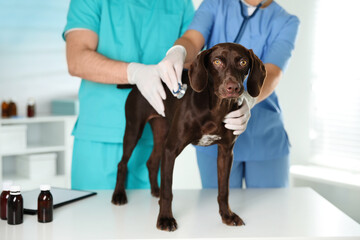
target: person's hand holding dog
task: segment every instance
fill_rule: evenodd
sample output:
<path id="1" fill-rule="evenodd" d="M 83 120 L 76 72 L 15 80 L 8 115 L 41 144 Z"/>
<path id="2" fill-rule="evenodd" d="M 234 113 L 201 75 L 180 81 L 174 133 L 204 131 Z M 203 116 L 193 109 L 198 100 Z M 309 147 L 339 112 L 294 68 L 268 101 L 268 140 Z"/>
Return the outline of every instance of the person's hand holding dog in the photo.
<path id="1" fill-rule="evenodd" d="M 165 116 L 164 110 L 164 105 L 162 100 L 166 100 L 166 94 L 161 82 L 157 68 L 157 65 L 147 65 L 133 62 L 129 64 L 127 69 L 128 79 L 129 84 L 136 84 L 136 85 L 141 93 L 145 98 L 160 115 Z"/>
<path id="2" fill-rule="evenodd" d="M 234 111 L 233 111 L 226 115 L 223 121 L 225 124 L 225 128 L 229 129 L 230 130 L 234 130 L 233 134 L 235 135 L 239 135 L 245 131 L 247 127 L 247 124 L 249 120 L 251 115 L 250 111 L 252 108 L 256 103 L 256 98 L 251 97 L 247 91 L 245 91 L 239 100 L 240 106 L 240 108 Z"/>
<path id="3" fill-rule="evenodd" d="M 186 50 L 183 46 L 179 45 L 175 45 L 167 51 L 165 58 L 157 65 L 160 76 L 163 82 L 165 82 L 167 86 L 173 94 L 179 90 L 179 84 L 181 85 L 182 81 L 181 81 L 184 62 L 185 62 L 186 54 Z"/>

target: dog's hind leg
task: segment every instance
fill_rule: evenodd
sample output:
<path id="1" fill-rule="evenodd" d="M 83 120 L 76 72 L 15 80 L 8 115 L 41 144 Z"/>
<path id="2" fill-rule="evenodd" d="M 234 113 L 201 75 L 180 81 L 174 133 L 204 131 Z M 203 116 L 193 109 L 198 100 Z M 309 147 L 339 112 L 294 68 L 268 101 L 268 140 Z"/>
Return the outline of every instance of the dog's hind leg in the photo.
<path id="1" fill-rule="evenodd" d="M 147 167 L 149 172 L 149 178 L 151 186 L 151 194 L 155 197 L 159 197 L 159 187 L 157 179 L 158 174 L 159 170 L 160 162 L 163 152 L 165 140 L 168 132 L 168 123 L 165 118 L 159 117 L 154 117 L 156 118 L 152 118 L 149 122 L 151 126 L 153 134 L 154 142 L 154 147 L 151 155 L 147 163 Z"/>
<path id="2" fill-rule="evenodd" d="M 123 155 L 121 160 L 118 165 L 116 185 L 112 198 L 112 203 L 116 205 L 122 205 L 127 203 L 127 199 L 125 189 L 125 184 L 127 172 L 127 165 L 133 151 L 135 147 L 142 134 L 146 122 L 135 121 L 131 121 L 127 120 L 123 144 Z"/>
<path id="3" fill-rule="evenodd" d="M 127 199 L 125 189 L 125 184 L 127 172 L 127 165 L 133 151 L 142 134 L 144 128 L 147 120 L 148 112 L 144 110 L 142 111 L 134 111 L 134 109 L 140 109 L 145 106 L 148 104 L 144 98 L 139 97 L 140 93 L 134 89 L 129 95 L 125 106 L 126 120 L 126 125 L 124 138 L 123 143 L 123 155 L 121 160 L 118 165 L 117 177 L 116 186 L 112 198 L 112 203 L 116 205 L 121 205 L 127 203 Z"/>

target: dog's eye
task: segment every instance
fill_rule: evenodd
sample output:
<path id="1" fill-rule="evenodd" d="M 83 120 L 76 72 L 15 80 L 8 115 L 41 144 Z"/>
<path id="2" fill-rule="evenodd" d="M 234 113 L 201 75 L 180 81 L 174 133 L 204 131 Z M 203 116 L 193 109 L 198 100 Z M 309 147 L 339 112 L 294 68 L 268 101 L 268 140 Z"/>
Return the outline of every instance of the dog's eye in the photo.
<path id="1" fill-rule="evenodd" d="M 245 65 L 246 67 L 247 61 L 243 59 L 242 59 L 240 61 L 240 66 L 244 67 Z"/>
<path id="2" fill-rule="evenodd" d="M 223 64 L 221 60 L 219 59 L 215 59 L 213 62 L 214 65 L 217 66 L 221 66 Z"/>

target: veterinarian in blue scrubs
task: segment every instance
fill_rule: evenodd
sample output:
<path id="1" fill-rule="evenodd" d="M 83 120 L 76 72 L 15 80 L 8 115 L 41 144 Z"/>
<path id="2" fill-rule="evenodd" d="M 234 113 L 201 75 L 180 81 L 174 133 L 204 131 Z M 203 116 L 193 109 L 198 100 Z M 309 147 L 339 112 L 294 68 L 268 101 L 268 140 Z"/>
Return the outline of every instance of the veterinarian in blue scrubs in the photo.
<path id="1" fill-rule="evenodd" d="M 252 50 L 263 62 L 267 71 L 267 76 L 261 93 L 257 99 L 251 99 L 243 104 L 240 109 L 229 114 L 224 121 L 227 128 L 233 130 L 235 135 L 239 135 L 234 147 L 234 161 L 230 178 L 230 187 L 242 187 L 244 178 L 247 187 L 259 188 L 266 187 L 283 187 L 288 186 L 289 172 L 289 142 L 287 134 L 284 128 L 282 113 L 275 89 L 288 63 L 292 53 L 299 25 L 298 18 L 286 12 L 279 4 L 271 0 L 204 0 L 196 12 L 193 20 L 186 33 L 174 44 L 185 47 L 187 54 L 185 64 L 192 61 L 204 45 L 209 48 L 219 43 L 228 42 L 234 42 L 239 43 Z M 196 146 L 197 159 L 203 187 L 208 188 L 217 188 L 217 144 L 207 147 Z M 245 25 L 242 33 L 238 35 L 241 26 L 247 16 L 251 16 Z"/>
<path id="2" fill-rule="evenodd" d="M 63 35 L 67 45 L 67 59 L 70 74 L 82 78 L 79 92 L 80 112 L 73 133 L 75 138 L 73 156 L 71 181 L 73 189 L 113 189 L 116 183 L 117 165 L 121 159 L 123 148 L 122 144 L 125 127 L 125 120 L 124 105 L 130 89 L 117 89 L 117 84 L 131 83 L 136 84 L 147 100 L 160 112 L 162 106 L 158 105 L 164 90 L 160 81 L 147 83 L 144 76 L 154 72 L 154 67 L 150 68 L 142 64 L 156 64 L 165 56 L 166 52 L 185 31 L 193 18 L 194 10 L 192 0 L 124 0 L 120 1 L 102 0 L 72 0 L 69 7 L 67 22 Z M 127 188 L 150 188 L 146 163 L 152 150 L 153 145 L 152 134 L 150 126 L 146 125 L 144 132 L 128 164 Z"/>

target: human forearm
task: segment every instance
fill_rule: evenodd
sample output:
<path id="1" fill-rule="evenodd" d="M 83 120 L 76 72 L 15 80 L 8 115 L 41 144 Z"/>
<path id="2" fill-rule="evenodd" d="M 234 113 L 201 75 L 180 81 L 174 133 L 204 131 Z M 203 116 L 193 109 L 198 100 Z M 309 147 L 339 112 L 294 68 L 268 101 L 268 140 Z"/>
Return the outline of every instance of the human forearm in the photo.
<path id="1" fill-rule="evenodd" d="M 259 95 L 257 98 L 257 103 L 261 102 L 262 101 L 272 94 L 275 89 L 277 86 L 282 76 L 282 72 L 280 68 L 273 64 L 267 63 L 263 65 L 265 65 L 266 73 L 266 78 L 265 78 L 263 86 Z"/>
<path id="2" fill-rule="evenodd" d="M 128 83 L 126 72 L 128 63 L 117 61 L 112 60 L 105 57 L 95 52 L 88 50 L 84 50 L 78 57 L 72 65 L 69 65 L 69 73 L 73 76 L 75 76 L 92 81 L 107 84 L 119 84 Z"/>
<path id="3" fill-rule="evenodd" d="M 174 46 L 167 51 L 166 55 L 156 66 L 162 81 L 166 83 L 167 86 L 174 94 L 176 97 L 181 87 L 182 77 L 183 68 L 189 68 L 191 63 L 196 57 L 198 53 L 201 49 L 204 43 L 204 39 L 199 31 L 192 30 L 187 30 L 183 36 L 175 41 Z"/>
<path id="4" fill-rule="evenodd" d="M 187 30 L 184 35 L 176 41 L 174 45 L 181 45 L 185 47 L 187 53 L 184 65 L 185 68 L 189 68 L 190 65 L 194 59 L 195 59 L 199 52 L 201 50 L 205 43 L 205 41 L 201 33 L 195 30 Z"/>
<path id="5" fill-rule="evenodd" d="M 119 84 L 128 83 L 127 76 L 127 69 L 128 63 L 110 59 L 96 52 L 97 44 L 97 36 L 94 32 L 87 30 L 75 31 L 66 35 L 67 44 L 66 45 L 67 60 L 69 73 L 73 76 L 75 76 L 96 82 L 108 84 Z"/>
<path id="6" fill-rule="evenodd" d="M 85 30 L 76 30 L 69 32 L 65 35 L 66 39 L 66 47 L 68 68 L 71 75 L 80 77 L 92 81 L 105 84 L 122 84 L 126 83 L 135 84 L 144 97 L 154 108 L 160 115 L 165 116 L 164 109 L 163 99 L 166 99 L 166 95 L 161 82 L 157 65 L 146 65 L 134 62 L 130 63 L 112 60 L 102 55 L 97 52 L 98 38 L 97 34 L 93 31 L 84 29 Z"/>

